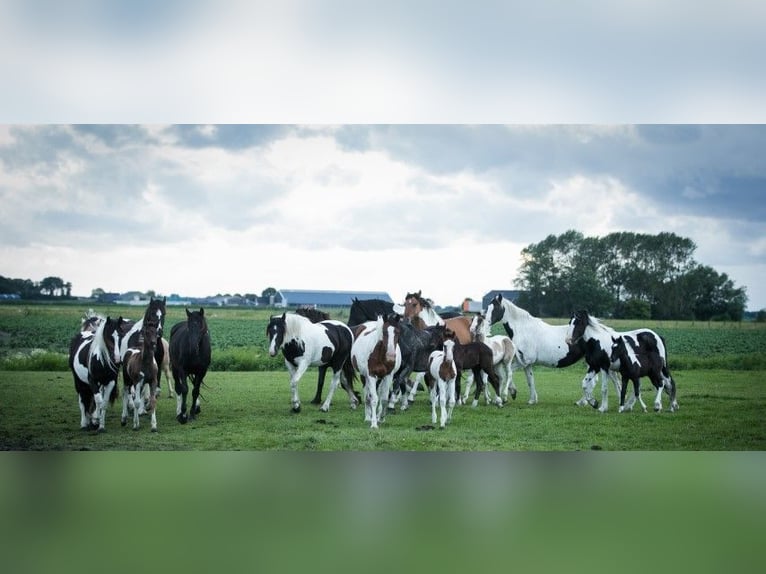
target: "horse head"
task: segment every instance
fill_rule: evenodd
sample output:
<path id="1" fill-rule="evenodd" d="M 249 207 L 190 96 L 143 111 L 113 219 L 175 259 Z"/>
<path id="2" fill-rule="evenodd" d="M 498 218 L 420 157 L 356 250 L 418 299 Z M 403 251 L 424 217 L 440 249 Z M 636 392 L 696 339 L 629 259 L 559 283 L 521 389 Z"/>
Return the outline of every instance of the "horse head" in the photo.
<path id="1" fill-rule="evenodd" d="M 193 352 L 199 351 L 203 340 L 208 333 L 208 329 L 204 313 L 204 308 L 201 307 L 199 311 L 190 311 L 186 308 L 187 322 L 187 328 L 189 347 Z"/>
<path id="2" fill-rule="evenodd" d="M 587 310 L 579 310 L 574 312 L 569 322 L 565 339 L 568 345 L 573 345 L 580 341 L 584 337 L 585 330 L 589 323 L 590 318 Z"/>
<path id="3" fill-rule="evenodd" d="M 164 324 L 164 320 L 166 313 L 166 298 L 158 299 L 151 298 L 144 315 L 144 321 L 153 321 L 157 324 L 158 336 L 161 337 L 162 335 Z"/>
<path id="4" fill-rule="evenodd" d="M 281 315 L 273 315 L 270 319 L 266 329 L 266 333 L 269 340 L 269 355 L 272 357 L 276 356 L 284 341 L 286 329 L 286 312 Z"/>
<path id="5" fill-rule="evenodd" d="M 503 298 L 502 294 L 498 293 L 491 301 L 488 306 L 486 314 L 490 321 L 490 324 L 494 324 L 502 320 L 505 312 L 503 302 Z"/>
<path id="6" fill-rule="evenodd" d="M 400 317 L 395 313 L 381 317 L 383 321 L 382 329 L 383 331 L 382 341 L 386 350 L 386 361 L 395 362 L 396 358 L 396 350 L 399 344 L 399 339 L 401 334 Z"/>
<path id="7" fill-rule="evenodd" d="M 627 353 L 627 351 L 624 338 L 621 336 L 616 337 L 612 337 L 612 345 L 611 350 L 610 359 L 612 363 L 622 359 Z"/>
<path id="8" fill-rule="evenodd" d="M 408 318 L 417 317 L 424 307 L 421 295 L 421 291 L 414 293 L 407 293 L 405 297 L 404 306 L 404 316 Z"/>

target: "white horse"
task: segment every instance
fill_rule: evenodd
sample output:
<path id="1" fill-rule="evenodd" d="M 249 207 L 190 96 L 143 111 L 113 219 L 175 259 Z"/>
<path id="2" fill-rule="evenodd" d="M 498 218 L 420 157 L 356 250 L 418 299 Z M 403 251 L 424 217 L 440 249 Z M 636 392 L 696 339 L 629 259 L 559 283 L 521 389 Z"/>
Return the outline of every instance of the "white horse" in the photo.
<path id="1" fill-rule="evenodd" d="M 502 335 L 491 335 L 489 323 L 482 314 L 477 314 L 471 322 L 470 331 L 474 341 L 486 344 L 492 351 L 494 369 L 501 381 L 501 397 L 505 403 L 508 399 L 509 389 L 511 398 L 515 400 L 517 391 L 512 379 L 512 365 L 516 352 L 514 344 L 508 336 Z M 483 374 L 485 389 L 485 397 L 487 404 L 491 403 L 489 388 L 486 374 Z M 470 393 L 472 378 L 467 380 L 466 388 L 461 401 L 467 402 Z"/>
<path id="2" fill-rule="evenodd" d="M 492 324 L 502 321 L 507 334 L 511 339 L 516 349 L 515 362 L 524 370 L 530 391 L 529 404 L 536 404 L 538 400 L 532 367 L 537 364 L 542 364 L 550 367 L 561 368 L 569 366 L 583 358 L 585 352 L 578 346 L 568 345 L 565 341 L 568 325 L 551 325 L 532 315 L 498 294 L 490 302 L 484 314 Z"/>
<path id="3" fill-rule="evenodd" d="M 333 376 L 329 394 L 319 409 L 325 412 L 329 410 L 333 395 L 343 375 L 344 381 L 343 385 L 349 396 L 352 410 L 358 405 L 358 400 L 353 391 L 353 381 L 355 374 L 350 357 L 353 340 L 353 333 L 347 325 L 339 321 L 329 320 L 313 323 L 306 317 L 293 313 L 271 316 L 266 330 L 269 341 L 269 354 L 273 357 L 281 350 L 289 373 L 292 398 L 292 410 L 297 413 L 301 408 L 298 390 L 298 382 L 310 366 L 319 366 L 319 374 L 316 394 L 314 401 L 319 402 L 326 370 L 332 368 Z"/>
<path id="4" fill-rule="evenodd" d="M 662 361 L 661 377 L 663 385 L 659 388 L 655 402 L 655 410 L 661 410 L 661 394 L 663 387 L 671 397 L 671 411 L 678 410 L 678 405 L 675 399 L 675 384 L 667 367 L 667 353 L 663 339 L 651 329 L 645 328 L 624 332 L 618 332 L 602 323 L 586 311 L 575 312 L 567 326 L 566 341 L 572 344 L 587 343 L 579 346 L 587 348 L 585 357 L 590 369 L 583 383 L 584 396 L 578 403 L 586 402 L 594 406 L 592 394 L 598 372 L 602 372 L 602 400 L 598 410 L 605 413 L 608 409 L 608 386 L 603 379 L 606 375 L 613 381 L 618 397 L 622 394 L 618 374 L 620 362 L 618 357 L 612 358 L 612 350 L 613 338 L 625 337 L 638 346 L 656 348 Z M 625 408 L 632 409 L 636 397 L 635 392 Z"/>
<path id="5" fill-rule="evenodd" d="M 430 397 L 432 409 L 432 423 L 437 424 L 437 402 L 439 406 L 441 418 L 439 424 L 441 428 L 445 428 L 447 422 L 451 421 L 454 407 L 456 402 L 455 391 L 457 372 L 453 354 L 455 343 L 452 339 L 445 339 L 443 346 L 444 351 L 433 351 L 428 358 L 429 369 L 425 377 L 430 390 Z"/>
<path id="6" fill-rule="evenodd" d="M 398 325 L 384 321 L 383 317 L 378 316 L 377 320 L 365 322 L 355 330 L 355 339 L 351 349 L 351 361 L 354 367 L 360 374 L 364 383 L 365 421 L 370 422 L 370 428 L 378 428 L 378 422 L 384 422 L 394 373 L 401 367 L 401 351 L 398 345 L 398 340 L 400 329 Z"/>

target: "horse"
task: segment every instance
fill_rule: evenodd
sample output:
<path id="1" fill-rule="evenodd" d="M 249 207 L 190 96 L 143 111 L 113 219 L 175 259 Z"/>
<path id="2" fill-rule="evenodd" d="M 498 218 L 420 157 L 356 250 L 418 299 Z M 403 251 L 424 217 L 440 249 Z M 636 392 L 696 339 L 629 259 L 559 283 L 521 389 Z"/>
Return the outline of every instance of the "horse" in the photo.
<path id="1" fill-rule="evenodd" d="M 503 335 L 490 335 L 490 324 L 482 314 L 476 314 L 473 319 L 470 328 L 472 335 L 473 341 L 485 343 L 492 351 L 494 368 L 501 382 L 501 397 L 504 401 L 508 401 L 509 389 L 511 398 L 515 400 L 517 391 L 512 379 L 512 364 L 516 351 L 510 337 Z M 483 375 L 485 387 L 485 396 L 487 404 L 490 404 L 489 389 L 485 375 Z M 467 381 L 463 402 L 467 401 L 470 391 L 471 384 Z"/>
<path id="2" fill-rule="evenodd" d="M 366 299 L 360 300 L 354 296 L 351 306 L 347 323 L 351 328 L 369 321 L 376 321 L 378 316 L 387 316 L 393 313 L 403 314 L 405 309 L 401 306 L 381 299 Z"/>
<path id="3" fill-rule="evenodd" d="M 298 382 L 310 366 L 318 366 L 318 379 L 316 393 L 311 404 L 320 404 L 321 394 L 327 369 L 332 367 L 333 375 L 330 391 L 320 410 L 327 412 L 330 407 L 332 397 L 343 375 L 343 388 L 348 392 L 352 410 L 357 407 L 359 400 L 353 389 L 355 373 L 350 357 L 354 336 L 348 325 L 336 320 L 325 320 L 314 324 L 307 318 L 295 313 L 284 313 L 272 316 L 265 330 L 269 341 L 269 355 L 273 357 L 281 350 L 289 373 L 292 397 L 292 410 L 296 413 L 300 412 L 301 406 L 298 391 Z"/>
<path id="4" fill-rule="evenodd" d="M 580 346 L 568 344 L 565 340 L 568 326 L 564 325 L 551 325 L 538 318 L 504 298 L 498 293 L 490 302 L 484 314 L 492 324 L 502 321 L 504 329 L 516 348 L 515 363 L 524 370 L 530 393 L 528 404 L 536 404 L 538 399 L 532 367 L 537 364 L 558 368 L 568 367 L 584 357 L 584 351 Z"/>
<path id="5" fill-rule="evenodd" d="M 454 350 L 455 342 L 451 339 L 446 339 L 443 344 L 443 351 L 434 351 L 430 354 L 428 362 L 429 368 L 424 378 L 430 390 L 430 396 L 432 408 L 432 423 L 437 424 L 437 402 L 440 408 L 440 428 L 445 428 L 447 422 L 451 420 L 456 400 L 455 389 L 457 374 L 457 369 L 454 358 Z"/>
<path id="6" fill-rule="evenodd" d="M 158 322 L 156 318 L 150 317 L 144 321 L 140 334 L 138 347 L 130 347 L 123 358 L 123 405 L 120 425 L 125 426 L 127 422 L 129 403 L 132 399 L 133 417 L 133 430 L 139 430 L 139 418 L 144 406 L 144 385 L 149 384 L 149 403 L 147 411 L 151 418 L 151 432 L 157 432 L 156 405 L 156 391 L 158 376 L 158 367 L 155 357 L 156 348 L 158 344 Z"/>
<path id="7" fill-rule="evenodd" d="M 143 316 L 140 320 L 134 323 L 128 323 L 129 330 L 123 337 L 121 345 L 121 355 L 124 356 L 129 348 L 138 348 L 140 345 L 140 333 L 146 320 L 153 320 L 157 326 L 158 338 L 166 342 L 156 345 L 155 355 L 155 359 L 159 367 L 167 364 L 166 353 L 168 349 L 167 340 L 163 340 L 163 331 L 166 312 L 166 297 L 162 299 L 151 297 Z M 161 368 L 158 374 L 158 379 L 156 391 L 159 396 L 161 389 L 161 376 L 164 371 L 170 388 L 170 380 L 167 369 Z M 172 391 L 169 387 L 169 396 L 172 396 Z"/>
<path id="8" fill-rule="evenodd" d="M 610 356 L 613 363 L 619 361 L 622 381 L 619 412 L 632 409 L 636 398 L 640 403 L 645 413 L 647 408 L 640 395 L 640 377 L 647 376 L 651 381 L 658 393 L 655 402 L 655 411 L 661 410 L 660 398 L 664 386 L 663 373 L 665 362 L 656 344 L 658 340 L 645 337 L 643 343 L 639 344 L 630 337 L 621 335 L 613 338 Z M 628 380 L 633 381 L 634 397 L 625 407 L 625 397 Z M 675 399 L 675 383 L 670 390 L 671 402 L 671 413 L 674 409 Z"/>
<path id="9" fill-rule="evenodd" d="M 444 325 L 454 332 L 461 343 L 466 344 L 472 341 L 470 330 L 471 318 L 461 315 L 454 317 L 452 313 L 446 314 L 437 313 L 429 299 L 422 297 L 421 291 L 414 293 L 407 293 L 405 297 L 404 316 L 410 319 L 415 327 L 422 328 L 429 326 Z M 422 377 L 418 376 L 411 388 L 407 400 L 412 404 Z M 471 374 L 466 382 L 469 387 L 472 380 Z M 459 401 L 463 400 L 458 396 Z"/>
<path id="10" fill-rule="evenodd" d="M 87 322 L 83 321 L 82 330 L 72 338 L 70 343 L 68 364 L 73 376 L 75 389 L 77 394 L 81 417 L 80 425 L 81 429 L 97 428 L 99 432 L 105 432 L 106 400 L 112 405 L 118 396 L 117 379 L 121 360 L 120 344 L 122 317 L 115 319 L 91 316 Z"/>
<path id="11" fill-rule="evenodd" d="M 399 343 L 401 328 L 397 321 L 389 321 L 387 317 L 378 316 L 377 320 L 365 322 L 355 332 L 355 337 L 351 351 L 351 363 L 360 374 L 364 385 L 365 420 L 370 422 L 370 428 L 378 428 L 378 422 L 385 421 L 386 409 L 394 373 L 400 368 L 402 358 Z"/>
<path id="12" fill-rule="evenodd" d="M 408 318 L 403 318 L 397 314 L 389 316 L 388 320 L 398 324 L 400 328 L 399 346 L 401 350 L 402 358 L 401 367 L 394 373 L 394 391 L 391 395 L 389 402 L 389 408 L 394 408 L 397 401 L 400 397 L 404 397 L 407 389 L 406 384 L 411 373 L 425 373 L 428 369 L 428 358 L 433 351 L 440 350 L 446 337 L 451 331 L 444 325 L 437 325 L 420 329 L 416 328 Z M 406 410 L 410 404 L 405 397 L 402 401 L 401 410 Z"/>
<path id="13" fill-rule="evenodd" d="M 170 338 L 170 354 L 171 372 L 174 380 L 177 404 L 176 417 L 179 423 L 184 424 L 193 419 L 201 412 L 200 399 L 200 390 L 211 361 L 211 344 L 209 332 L 203 306 L 197 311 L 190 311 L 185 308 L 187 319 L 173 325 Z M 191 381 L 193 386 L 191 402 L 187 416 L 187 401 L 188 391 L 187 376 Z"/>
<path id="14" fill-rule="evenodd" d="M 580 344 L 585 350 L 586 361 L 590 369 L 583 382 L 584 395 L 577 404 L 583 404 L 584 400 L 605 413 L 608 408 L 607 386 L 603 378 L 607 376 L 613 380 L 617 393 L 623 394 L 617 379 L 616 371 L 620 369 L 621 363 L 611 358 L 612 337 L 623 336 L 645 349 L 656 349 L 664 363 L 661 372 L 663 387 L 671 398 L 671 411 L 677 410 L 678 405 L 675 399 L 675 384 L 667 366 L 667 355 L 664 339 L 651 329 L 643 328 L 625 332 L 617 332 L 604 324 L 583 309 L 574 313 L 567 326 L 566 340 L 574 344 Z M 602 372 L 602 401 L 601 406 L 590 397 L 598 371 Z M 659 391 L 655 401 L 655 410 L 661 410 L 661 392 Z"/>
<path id="15" fill-rule="evenodd" d="M 459 395 L 461 378 L 463 370 L 470 370 L 476 383 L 475 397 L 472 404 L 475 408 L 478 404 L 478 398 L 484 389 L 484 374 L 496 393 L 494 404 L 500 408 L 503 404 L 498 377 L 494 369 L 492 350 L 486 344 L 479 342 L 472 342 L 465 344 L 461 344 L 456 336 L 452 336 L 455 342 L 453 354 L 457 369 L 456 390 Z"/>

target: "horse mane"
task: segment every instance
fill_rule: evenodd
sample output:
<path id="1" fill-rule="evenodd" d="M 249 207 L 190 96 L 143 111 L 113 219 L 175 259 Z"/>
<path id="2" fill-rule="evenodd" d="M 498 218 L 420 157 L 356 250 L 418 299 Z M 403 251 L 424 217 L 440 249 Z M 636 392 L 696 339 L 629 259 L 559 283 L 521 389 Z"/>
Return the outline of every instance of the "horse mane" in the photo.
<path id="1" fill-rule="evenodd" d="M 610 327 L 603 323 L 596 317 L 590 314 L 589 314 L 587 310 L 577 311 L 581 318 L 587 319 L 587 325 L 596 330 L 601 330 L 607 333 L 612 334 L 616 333 L 616 331 Z"/>
<path id="2" fill-rule="evenodd" d="M 321 321 L 328 320 L 331 318 L 329 313 L 320 310 L 312 307 L 304 306 L 296 309 L 295 314 L 303 316 L 307 318 L 313 323 L 317 323 Z"/>
<path id="3" fill-rule="evenodd" d="M 107 325 L 110 321 L 107 316 L 98 326 L 92 340 L 89 352 L 89 360 L 94 357 L 111 368 L 116 368 L 115 364 L 110 354 L 106 339 L 104 336 L 104 332 Z"/>

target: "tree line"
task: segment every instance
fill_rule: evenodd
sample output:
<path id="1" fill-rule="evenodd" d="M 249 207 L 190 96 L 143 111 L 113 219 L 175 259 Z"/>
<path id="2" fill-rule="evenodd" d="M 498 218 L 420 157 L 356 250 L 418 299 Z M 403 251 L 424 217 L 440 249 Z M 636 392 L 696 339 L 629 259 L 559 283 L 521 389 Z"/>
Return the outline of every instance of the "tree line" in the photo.
<path id="1" fill-rule="evenodd" d="M 524 290 L 517 303 L 532 313 L 542 316 L 568 316 L 573 310 L 585 308 L 595 315 L 618 318 L 674 319 L 683 320 L 742 320 L 747 302 L 746 287 L 736 287 L 728 275 L 694 261 L 695 243 L 690 239 L 665 232 L 655 235 L 621 232 L 612 233 L 603 237 L 587 237 L 578 231 L 570 230 L 558 236 L 550 235 L 540 242 L 531 244 L 521 251 L 522 261 L 515 285 Z"/>
<path id="2" fill-rule="evenodd" d="M 33 281 L 29 279 L 8 278 L 0 275 L 0 294 L 17 295 L 22 299 L 71 298 L 72 284 L 59 277 L 53 276 L 46 277 L 40 281 Z"/>

